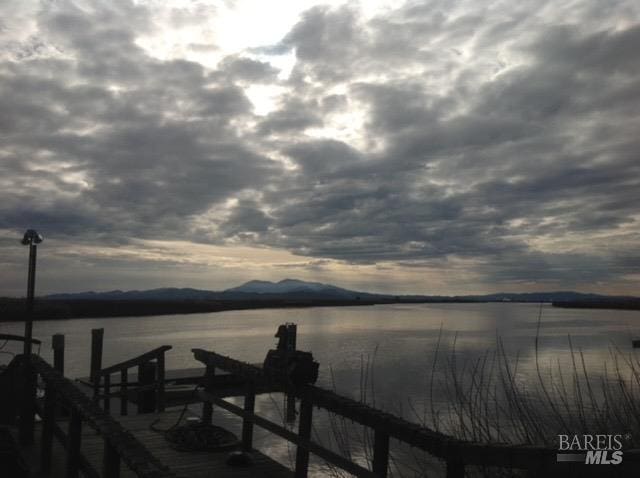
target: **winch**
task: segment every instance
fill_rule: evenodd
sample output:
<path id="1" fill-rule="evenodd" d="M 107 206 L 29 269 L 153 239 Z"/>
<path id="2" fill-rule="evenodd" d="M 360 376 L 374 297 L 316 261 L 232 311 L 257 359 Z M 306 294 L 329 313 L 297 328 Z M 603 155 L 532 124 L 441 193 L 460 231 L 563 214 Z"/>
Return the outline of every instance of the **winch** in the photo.
<path id="1" fill-rule="evenodd" d="M 265 372 L 278 377 L 293 385 L 297 386 L 315 383 L 318 377 L 318 370 L 319 366 L 318 362 L 314 361 L 312 353 L 296 350 L 296 337 L 297 325 L 289 322 L 279 326 L 277 333 L 275 335 L 278 339 L 277 349 L 273 349 L 269 350 L 264 361 L 263 368 Z"/>

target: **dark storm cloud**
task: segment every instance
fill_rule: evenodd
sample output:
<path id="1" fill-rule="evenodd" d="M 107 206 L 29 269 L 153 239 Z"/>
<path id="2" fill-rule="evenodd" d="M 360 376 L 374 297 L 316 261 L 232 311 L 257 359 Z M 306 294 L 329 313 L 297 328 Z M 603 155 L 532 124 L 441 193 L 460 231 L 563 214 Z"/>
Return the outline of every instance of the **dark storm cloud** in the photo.
<path id="1" fill-rule="evenodd" d="M 370 153 L 329 148 L 334 142 L 296 140 L 284 150 L 301 168 L 274 192 L 267 194 L 280 236 L 272 232 L 264 239 L 302 254 L 360 262 L 454 256 L 485 258 L 497 265 L 489 275 L 496 280 L 524 278 L 564 281 L 584 282 L 621 277 L 625 273 L 612 258 L 613 249 L 624 256 L 638 241 L 637 215 L 640 198 L 638 176 L 637 107 L 640 88 L 636 78 L 640 59 L 636 45 L 639 27 L 635 24 L 617 31 L 605 23 L 556 25 L 546 22 L 533 25 L 526 11 L 515 11 L 510 19 L 471 15 L 456 17 L 427 9 L 419 16 L 414 7 L 363 25 L 353 10 L 316 8 L 306 13 L 280 45 L 295 49 L 297 60 L 291 82 L 300 96 L 308 101 L 322 92 L 316 85 L 346 82 L 350 96 L 367 107 L 366 132 L 383 145 L 383 150 Z M 544 252 L 532 249 L 529 239 L 552 239 L 571 236 L 585 252 Z M 525 60 L 509 67 L 482 50 L 507 47 Z M 597 20 L 596 6 L 586 4 L 581 16 Z M 384 65 L 402 65 L 403 71 L 383 70 Z M 471 51 L 463 62 L 458 44 Z M 602 247 L 609 239 L 616 243 L 608 251 Z M 377 81 L 359 80 L 378 72 Z"/>
<path id="2" fill-rule="evenodd" d="M 135 41 L 157 28 L 147 7 L 124 1 L 78 9 L 71 1 L 44 5 L 37 17 L 37 34 L 19 43 L 2 43 L 9 59 L 0 63 L 1 184 L 0 229 L 18 230 L 26 226 L 42 227 L 56 235 L 118 243 L 134 238 L 177 239 L 278 247 L 319 260 L 337 259 L 349 264 L 399 260 L 401 265 L 446 267 L 447 258 L 463 258 L 488 282 L 553 281 L 569 285 L 626 280 L 638 258 L 630 252 L 639 246 L 640 163 L 639 116 L 640 29 L 633 1 L 582 2 L 576 8 L 530 1 L 507 6 L 494 2 L 410 2 L 383 15 L 367 18 L 355 8 L 315 7 L 305 12 L 280 42 L 225 56 L 214 69 L 186 60 L 154 58 Z M 285 91 L 268 114 L 256 116 L 246 88 L 256 84 Z M 288 79 L 278 79 L 279 71 L 268 62 L 269 56 L 294 52 L 296 62 Z M 188 11 L 175 11 L 171 20 L 182 26 L 190 23 Z"/>
<path id="3" fill-rule="evenodd" d="M 2 168 L 5 177 L 14 177 L 15 190 L 4 190 L 2 227 L 22 228 L 29 223 L 47 230 L 49 234 L 74 236 L 94 232 L 114 237 L 186 237 L 190 218 L 243 190 L 257 187 L 277 169 L 272 162 L 237 139 L 231 120 L 251 116 L 252 106 L 241 88 L 234 84 L 235 75 L 247 80 L 247 75 L 274 74 L 266 65 L 229 60 L 225 63 L 226 75 L 215 83 L 200 64 L 179 60 L 161 61 L 151 58 L 134 43 L 136 34 L 151 27 L 147 11 L 126 2 L 95 6 L 91 13 L 77 9 L 70 3 L 62 2 L 59 7 L 43 10 L 38 17 L 39 30 L 63 52 L 63 58 L 4 63 L 0 68 L 1 110 L 0 122 L 4 141 Z"/>

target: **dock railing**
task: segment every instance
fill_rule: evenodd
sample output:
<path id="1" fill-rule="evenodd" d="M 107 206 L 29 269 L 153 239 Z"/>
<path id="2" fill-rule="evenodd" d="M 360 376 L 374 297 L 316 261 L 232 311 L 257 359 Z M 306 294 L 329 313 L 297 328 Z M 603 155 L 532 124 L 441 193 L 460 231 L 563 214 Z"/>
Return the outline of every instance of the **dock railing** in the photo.
<path id="1" fill-rule="evenodd" d="M 243 407 L 238 406 L 225 400 L 216 394 L 215 389 L 199 393 L 202 399 L 243 418 L 242 441 L 245 451 L 252 448 L 253 425 L 257 425 L 297 445 L 295 469 L 296 478 L 307 477 L 309 454 L 313 453 L 328 462 L 358 477 L 386 477 L 388 472 L 390 438 L 424 451 L 446 463 L 446 478 L 463 478 L 467 467 L 474 466 L 527 470 L 537 476 L 557 476 L 566 472 L 566 467 L 558 466 L 556 457 L 558 452 L 555 448 L 538 446 L 476 443 L 462 440 L 427 428 L 374 408 L 365 404 L 313 385 L 292 386 L 259 367 L 213 352 L 192 348 L 195 358 L 207 366 L 207 374 L 212 375 L 219 369 L 243 378 L 246 384 Z M 371 429 L 374 434 L 372 467 L 368 469 L 313 441 L 311 435 L 313 407 L 321 408 Z M 300 401 L 299 424 L 297 433 L 255 414 L 255 392 L 258 387 L 278 390 L 295 396 Z M 623 468 L 638 471 L 640 454 L 637 450 L 625 451 Z"/>
<path id="2" fill-rule="evenodd" d="M 103 409 L 108 413 L 111 408 L 111 398 L 120 397 L 120 415 L 127 415 L 129 398 L 135 392 L 138 409 L 138 413 L 143 413 L 155 411 L 160 412 L 165 411 L 165 353 L 173 347 L 164 345 L 133 358 L 99 370 L 93 370 L 91 378 L 93 389 L 93 401 L 98 402 L 102 399 Z M 129 381 L 129 370 L 137 368 L 138 382 Z M 111 380 L 113 374 L 119 374 L 119 382 L 113 384 Z M 119 390 L 112 392 L 112 387 Z"/>
<path id="3" fill-rule="evenodd" d="M 119 478 L 121 462 L 127 465 L 139 478 L 171 478 L 176 476 L 156 458 L 131 433 L 126 430 L 103 409 L 86 395 L 73 383 L 40 357 L 19 355 L 11 362 L 10 367 L 22 380 L 22 390 L 13 391 L 20 397 L 28 400 L 28 404 L 22 404 L 19 420 L 20 440 L 22 445 L 27 446 L 33 444 L 35 431 L 33 412 L 37 412 L 42 419 L 40 450 L 40 470 L 44 476 L 51 471 L 53 442 L 54 437 L 60 441 L 66 452 L 66 477 L 75 478 L 81 473 L 90 478 L 98 477 Z M 103 438 L 104 448 L 102 469 L 99 473 L 81 452 L 82 424 L 87 424 Z M 69 411 L 68 428 L 66 432 L 57 421 L 56 411 L 60 405 Z M 44 400 L 36 399 L 36 385 L 39 377 L 45 388 Z"/>

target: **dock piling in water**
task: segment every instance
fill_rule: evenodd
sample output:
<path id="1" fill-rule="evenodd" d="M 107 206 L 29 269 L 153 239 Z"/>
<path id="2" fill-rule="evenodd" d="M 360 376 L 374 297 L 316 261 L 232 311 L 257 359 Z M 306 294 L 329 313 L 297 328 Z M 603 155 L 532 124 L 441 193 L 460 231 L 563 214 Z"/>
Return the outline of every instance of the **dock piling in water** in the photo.
<path id="1" fill-rule="evenodd" d="M 64 334 L 54 334 L 52 337 L 52 348 L 54 353 L 53 362 L 54 368 L 62 375 L 64 375 L 64 360 L 65 338 Z"/>
<path id="2" fill-rule="evenodd" d="M 97 372 L 102 369 L 102 362 L 103 346 L 104 328 L 99 328 L 97 329 L 92 329 L 91 332 L 92 338 L 91 342 L 90 375 L 90 379 L 92 382 L 95 381 Z"/>

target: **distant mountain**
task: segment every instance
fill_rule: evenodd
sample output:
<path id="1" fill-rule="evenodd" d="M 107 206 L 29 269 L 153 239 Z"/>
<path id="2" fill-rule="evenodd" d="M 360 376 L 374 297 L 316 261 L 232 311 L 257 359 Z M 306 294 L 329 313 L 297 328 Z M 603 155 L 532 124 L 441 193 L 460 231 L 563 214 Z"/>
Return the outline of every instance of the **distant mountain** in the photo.
<path id="1" fill-rule="evenodd" d="M 275 283 L 266 281 L 253 280 L 236 287 L 224 291 L 225 294 L 236 293 L 270 295 L 291 295 L 322 296 L 335 298 L 354 299 L 358 297 L 381 297 L 380 295 L 354 291 L 341 288 L 332 285 L 314 282 L 308 282 L 292 279 L 285 279 Z"/>
<path id="2" fill-rule="evenodd" d="M 558 302 L 597 301 L 628 298 L 564 291 L 525 293 L 501 293 L 482 295 L 452 296 L 401 295 L 375 294 L 350 290 L 327 284 L 290 279 L 286 279 L 276 282 L 253 280 L 223 291 L 213 291 L 188 288 L 162 288 L 146 290 L 96 292 L 92 291 L 85 292 L 47 295 L 44 299 L 59 300 L 125 300 L 200 301 L 223 300 L 229 301 L 238 300 L 303 300 L 354 301 L 359 300 L 371 302 L 536 302 Z"/>
<path id="3" fill-rule="evenodd" d="M 351 300 L 382 298 L 387 296 L 347 290 L 332 285 L 313 282 L 308 282 L 292 279 L 286 279 L 276 283 L 265 281 L 252 280 L 240 286 L 221 291 L 212 291 L 187 288 L 163 288 L 148 290 L 141 290 L 126 291 L 116 290 L 105 292 L 97 292 L 93 291 L 74 293 L 53 294 L 44 297 L 53 300 L 163 300 L 167 301 L 186 300 L 250 300 L 254 298 L 267 299 L 271 298 L 286 299 Z"/>
<path id="4" fill-rule="evenodd" d="M 174 300 L 212 300 L 221 298 L 222 293 L 213 291 L 201 290 L 189 288 L 157 288 L 159 289 L 144 290 L 142 291 L 138 290 L 126 291 L 116 290 L 104 292 L 96 292 L 92 291 L 76 293 L 64 293 L 45 296 L 46 299 L 57 300 L 165 300 L 169 301 Z"/>

